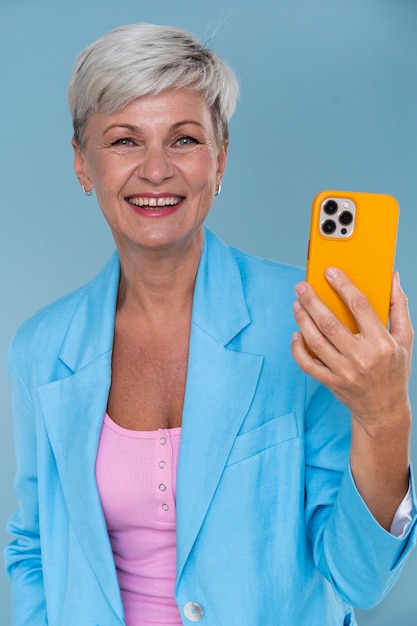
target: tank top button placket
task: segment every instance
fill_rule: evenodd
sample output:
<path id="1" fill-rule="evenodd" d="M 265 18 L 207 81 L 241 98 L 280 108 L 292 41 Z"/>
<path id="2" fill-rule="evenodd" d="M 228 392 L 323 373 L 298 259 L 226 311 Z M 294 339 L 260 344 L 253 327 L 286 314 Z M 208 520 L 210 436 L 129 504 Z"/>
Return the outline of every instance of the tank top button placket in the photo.
<path id="1" fill-rule="evenodd" d="M 159 448 L 158 452 L 159 454 L 158 471 L 158 475 L 159 483 L 158 488 L 161 496 L 163 496 L 167 490 L 166 479 L 167 481 L 167 473 L 166 469 L 167 463 L 167 456 L 169 452 L 169 447 L 167 444 L 167 439 L 165 436 L 161 436 L 159 440 Z M 164 513 L 168 512 L 170 507 L 166 501 L 166 498 L 162 498 L 162 501 L 159 497 L 160 508 Z"/>

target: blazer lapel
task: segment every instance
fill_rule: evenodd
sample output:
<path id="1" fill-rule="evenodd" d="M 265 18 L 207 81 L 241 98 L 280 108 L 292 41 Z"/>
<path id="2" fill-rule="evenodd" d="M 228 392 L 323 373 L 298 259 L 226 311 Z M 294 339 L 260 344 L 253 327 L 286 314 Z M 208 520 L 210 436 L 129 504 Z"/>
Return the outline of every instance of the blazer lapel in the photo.
<path id="1" fill-rule="evenodd" d="M 207 231 L 203 254 L 196 282 L 186 395 L 184 408 L 181 445 L 177 481 L 177 583 L 205 517 L 227 461 L 232 446 L 251 404 L 256 388 L 263 361 L 261 356 L 230 350 L 227 346 L 250 322 L 243 291 L 241 275 L 234 256 L 229 249 Z"/>
<path id="2" fill-rule="evenodd" d="M 104 593 L 121 619 L 123 613 L 114 563 L 95 478 L 95 465 L 98 443 L 107 402 L 111 372 L 111 358 L 119 269 L 118 259 L 116 254 L 100 275 L 86 287 L 67 332 L 59 359 L 65 366 L 65 377 L 38 387 L 38 397 L 43 420 L 54 455 L 60 480 L 70 517 L 79 541 Z"/>

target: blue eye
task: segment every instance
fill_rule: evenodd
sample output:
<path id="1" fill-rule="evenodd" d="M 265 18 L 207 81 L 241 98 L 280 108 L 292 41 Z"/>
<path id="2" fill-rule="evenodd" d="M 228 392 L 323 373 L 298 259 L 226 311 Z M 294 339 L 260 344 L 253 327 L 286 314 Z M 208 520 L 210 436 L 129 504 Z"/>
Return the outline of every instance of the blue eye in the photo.
<path id="1" fill-rule="evenodd" d="M 131 139 L 127 138 L 122 138 L 113 142 L 112 145 L 117 145 L 128 146 L 133 145 L 133 141 Z"/>
<path id="2" fill-rule="evenodd" d="M 197 143 L 197 141 L 193 138 L 189 136 L 184 136 L 177 140 L 177 143 L 182 146 L 186 146 L 191 145 Z"/>

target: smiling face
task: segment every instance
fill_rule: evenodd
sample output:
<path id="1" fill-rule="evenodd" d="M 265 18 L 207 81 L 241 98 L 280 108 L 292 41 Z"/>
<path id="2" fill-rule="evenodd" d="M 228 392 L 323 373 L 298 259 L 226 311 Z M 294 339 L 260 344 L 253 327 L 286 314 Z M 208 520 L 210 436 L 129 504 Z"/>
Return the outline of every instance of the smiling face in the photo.
<path id="1" fill-rule="evenodd" d="M 160 94 L 141 97 L 113 114 L 96 113 L 87 121 L 85 145 L 81 147 L 73 142 L 75 153 L 75 171 L 81 184 L 88 190 L 93 186 L 102 211 L 111 228 L 120 253 L 141 249 L 165 249 L 188 244 L 193 237 L 201 237 L 201 227 L 210 209 L 214 195 L 226 166 L 227 145 L 218 146 L 210 109 L 199 92 L 183 89 L 165 91 Z"/>

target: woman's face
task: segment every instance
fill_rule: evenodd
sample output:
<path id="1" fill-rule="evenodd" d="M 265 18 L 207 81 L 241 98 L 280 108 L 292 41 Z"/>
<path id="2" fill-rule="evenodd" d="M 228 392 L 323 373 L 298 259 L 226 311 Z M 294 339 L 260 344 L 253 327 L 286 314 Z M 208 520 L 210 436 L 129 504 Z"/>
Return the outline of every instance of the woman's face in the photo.
<path id="1" fill-rule="evenodd" d="M 73 142 L 75 153 L 75 170 L 80 182 L 88 190 L 94 186 L 100 207 L 111 228 L 119 251 L 131 249 L 165 249 L 183 244 L 201 232 L 201 227 L 210 209 L 215 191 L 222 177 L 226 165 L 227 145 L 218 147 L 210 110 L 200 94 L 186 89 L 164 91 L 160 95 L 140 97 L 114 114 L 96 113 L 87 122 L 83 149 Z"/>

